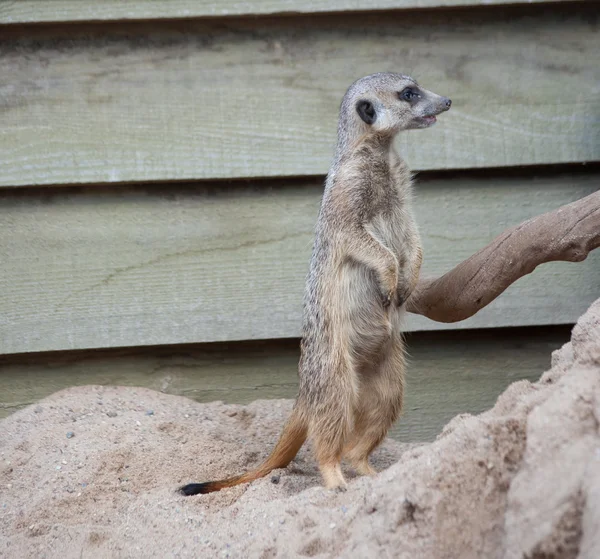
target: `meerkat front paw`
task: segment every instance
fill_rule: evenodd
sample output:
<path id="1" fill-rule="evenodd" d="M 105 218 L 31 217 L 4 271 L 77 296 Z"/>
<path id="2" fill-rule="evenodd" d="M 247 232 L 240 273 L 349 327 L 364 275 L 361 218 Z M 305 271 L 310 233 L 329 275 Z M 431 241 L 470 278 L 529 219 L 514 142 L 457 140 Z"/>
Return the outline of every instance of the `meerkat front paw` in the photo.
<path id="1" fill-rule="evenodd" d="M 381 299 L 383 307 L 386 309 L 390 306 L 393 300 L 394 296 L 394 292 L 392 291 L 385 291 L 381 293 Z"/>
<path id="2" fill-rule="evenodd" d="M 380 289 L 381 291 L 381 299 L 383 307 L 386 309 L 390 306 L 395 299 L 397 284 L 398 286 L 398 278 L 396 266 L 392 266 L 387 270 L 385 275 L 381 279 Z"/>
<path id="3" fill-rule="evenodd" d="M 412 288 L 407 285 L 402 285 L 397 288 L 395 300 L 397 308 L 404 305 L 410 296 L 412 292 Z"/>

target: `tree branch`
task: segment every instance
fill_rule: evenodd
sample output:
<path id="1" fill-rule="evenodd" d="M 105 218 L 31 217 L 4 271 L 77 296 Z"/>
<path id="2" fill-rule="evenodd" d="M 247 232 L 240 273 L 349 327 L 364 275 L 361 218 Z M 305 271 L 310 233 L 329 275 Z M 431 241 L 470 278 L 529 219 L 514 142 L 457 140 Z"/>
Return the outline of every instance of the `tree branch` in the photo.
<path id="1" fill-rule="evenodd" d="M 591 195 L 555 210 L 535 217 L 504 232 L 485 247 L 438 279 L 421 279 L 407 303 L 407 310 L 439 322 L 457 322 L 469 318 L 491 302 L 517 280 L 532 271 L 541 264 L 554 261 L 564 261 L 577 262 L 585 260 L 590 251 L 600 246 L 600 190 Z"/>

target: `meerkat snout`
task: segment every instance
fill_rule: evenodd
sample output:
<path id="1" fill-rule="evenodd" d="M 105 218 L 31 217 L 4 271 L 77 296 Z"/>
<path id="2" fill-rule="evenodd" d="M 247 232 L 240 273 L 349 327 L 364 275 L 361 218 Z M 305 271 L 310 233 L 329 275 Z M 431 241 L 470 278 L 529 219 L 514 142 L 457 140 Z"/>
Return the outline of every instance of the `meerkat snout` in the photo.
<path id="1" fill-rule="evenodd" d="M 449 98 L 437 96 L 431 92 L 425 92 L 431 96 L 431 104 L 423 106 L 422 115 L 419 115 L 422 121 L 424 121 L 425 126 L 413 126 L 413 128 L 420 128 L 432 126 L 437 121 L 436 116 L 441 113 L 449 110 L 451 106 L 452 102 Z M 435 97 L 439 97 L 439 99 L 435 99 Z M 416 124 L 420 124 L 418 120 Z"/>
<path id="2" fill-rule="evenodd" d="M 441 111 L 443 112 L 448 111 L 451 107 L 452 103 L 451 99 L 450 99 L 446 97 L 442 97 L 440 101 L 441 107 Z"/>

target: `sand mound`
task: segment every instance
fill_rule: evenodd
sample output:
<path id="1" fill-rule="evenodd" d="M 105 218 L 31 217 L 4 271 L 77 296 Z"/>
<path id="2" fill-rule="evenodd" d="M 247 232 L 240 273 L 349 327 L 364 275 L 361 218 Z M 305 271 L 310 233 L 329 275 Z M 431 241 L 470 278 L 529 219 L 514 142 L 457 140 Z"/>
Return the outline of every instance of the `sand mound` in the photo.
<path id="1" fill-rule="evenodd" d="M 538 383 L 518 382 L 509 387 L 492 410 L 478 416 L 461 415 L 449 423 L 434 444 L 408 447 L 388 440 L 373 461 L 382 472 L 375 479 L 354 478 L 345 494 L 323 490 L 308 448 L 303 449 L 291 467 L 252 484 L 204 496 L 185 498 L 173 492 L 178 484 L 239 472 L 257 463 L 268 453 L 292 404 L 288 401 L 260 401 L 248 406 L 204 404 L 143 389 L 92 386 L 65 390 L 0 421 L 0 556 L 13 558 L 44 557 L 276 557 L 539 558 L 600 558 L 600 300 L 574 327 L 572 341 L 553 355 L 553 366 Z"/>

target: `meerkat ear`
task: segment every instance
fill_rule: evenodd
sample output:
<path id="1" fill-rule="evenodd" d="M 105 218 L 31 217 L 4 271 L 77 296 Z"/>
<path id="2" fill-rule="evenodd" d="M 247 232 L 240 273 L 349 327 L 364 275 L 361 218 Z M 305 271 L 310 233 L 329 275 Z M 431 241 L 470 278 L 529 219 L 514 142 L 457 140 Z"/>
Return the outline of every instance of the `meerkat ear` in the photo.
<path id="1" fill-rule="evenodd" d="M 375 108 L 371 102 L 367 100 L 362 99 L 357 102 L 356 106 L 356 110 L 361 119 L 368 125 L 372 125 L 375 121 L 377 116 Z"/>

